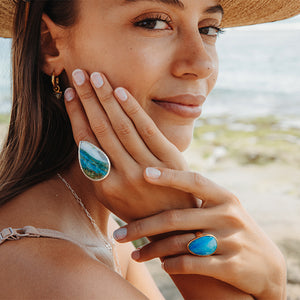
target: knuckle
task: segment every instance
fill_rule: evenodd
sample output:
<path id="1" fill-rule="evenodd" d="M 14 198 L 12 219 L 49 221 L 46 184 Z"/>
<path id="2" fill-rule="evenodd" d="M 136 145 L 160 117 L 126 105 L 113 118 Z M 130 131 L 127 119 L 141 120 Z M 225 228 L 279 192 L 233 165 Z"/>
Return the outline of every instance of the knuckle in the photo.
<path id="1" fill-rule="evenodd" d="M 195 185 L 198 186 L 203 186 L 207 184 L 207 179 L 200 174 L 201 173 L 195 172 L 193 174 L 193 180 Z"/>
<path id="2" fill-rule="evenodd" d="M 187 255 L 183 255 L 183 256 L 178 257 L 178 271 L 179 271 L 183 274 L 189 274 L 191 271 L 192 270 L 191 261 Z"/>
<path id="3" fill-rule="evenodd" d="M 240 228 L 244 227 L 244 223 L 242 219 L 242 217 L 239 210 L 238 210 L 236 206 L 230 205 L 226 205 L 226 207 L 223 211 L 223 216 L 225 220 L 225 223 L 231 227 L 236 228 Z"/>
<path id="4" fill-rule="evenodd" d="M 129 123 L 130 122 L 124 121 L 120 121 L 117 128 L 117 132 L 123 136 L 126 136 L 130 135 L 131 131 L 131 127 Z"/>
<path id="5" fill-rule="evenodd" d="M 239 199 L 238 198 L 238 197 L 233 194 L 231 194 L 230 199 L 232 203 L 236 205 L 240 205 L 241 204 Z"/>
<path id="6" fill-rule="evenodd" d="M 245 245 L 244 244 L 241 238 L 237 235 L 232 235 L 234 236 L 231 236 L 230 240 L 229 244 L 230 242 L 230 248 L 231 248 L 233 253 L 238 253 L 242 251 L 240 250 L 243 250 Z"/>
<path id="7" fill-rule="evenodd" d="M 86 102 L 90 100 L 94 97 L 94 92 L 90 89 L 86 89 L 82 90 L 79 94 L 80 98 L 84 101 Z"/>
<path id="8" fill-rule="evenodd" d="M 74 137 L 76 144 L 79 144 L 80 141 L 88 141 L 91 136 L 91 133 L 89 129 L 85 128 L 84 129 L 80 129 L 75 135 Z"/>
<path id="9" fill-rule="evenodd" d="M 164 173 L 165 178 L 167 183 L 169 183 L 167 184 L 171 186 L 175 185 L 176 181 L 176 176 L 175 172 L 171 169 L 167 170 L 165 170 Z"/>
<path id="10" fill-rule="evenodd" d="M 131 105 L 128 109 L 128 115 L 132 116 L 136 115 L 140 112 L 141 108 L 140 106 L 135 104 L 136 105 Z"/>
<path id="11" fill-rule="evenodd" d="M 239 278 L 240 274 L 241 274 L 241 270 L 243 269 L 242 263 L 238 257 L 234 255 L 228 259 L 225 263 L 225 265 L 226 273 L 231 275 L 229 276 L 232 278 Z"/>
<path id="12" fill-rule="evenodd" d="M 152 125 L 148 125 L 146 126 L 142 129 L 143 135 L 144 136 L 148 138 L 151 138 L 155 136 L 157 132 L 155 127 Z"/>
<path id="13" fill-rule="evenodd" d="M 78 105 L 70 105 L 73 104 L 75 103 L 72 101 L 69 103 L 68 103 L 69 105 L 67 105 L 67 111 L 70 117 L 71 120 L 73 115 L 74 114 L 79 112 L 80 113 L 81 113 L 80 106 Z"/>
<path id="14" fill-rule="evenodd" d="M 143 222 L 139 221 L 135 221 L 133 224 L 132 229 L 133 234 L 136 236 L 141 236 L 143 234 L 144 230 L 144 226 Z"/>
<path id="15" fill-rule="evenodd" d="M 181 236 L 175 236 L 173 237 L 172 237 L 171 241 L 171 245 L 170 245 L 172 249 L 176 251 L 180 251 L 184 248 L 185 248 L 181 238 L 179 237 Z"/>
<path id="16" fill-rule="evenodd" d="M 234 205 L 240 205 L 240 202 L 237 196 L 236 196 L 232 193 L 228 191 L 227 191 L 225 196 L 224 197 L 224 202 Z"/>
<path id="17" fill-rule="evenodd" d="M 100 101 L 103 102 L 107 102 L 111 101 L 112 97 L 113 97 L 112 93 L 106 92 L 102 93 L 99 97 Z"/>
<path id="18" fill-rule="evenodd" d="M 126 182 L 129 186 L 134 187 L 135 190 L 137 185 L 142 184 L 143 184 L 143 180 L 142 173 L 141 169 L 138 167 L 132 166 L 131 168 L 131 172 L 127 172 L 123 175 Z"/>
<path id="19" fill-rule="evenodd" d="M 98 120 L 95 122 L 91 122 L 92 126 L 91 124 L 92 129 L 96 136 L 101 136 L 105 135 L 108 131 L 109 128 L 108 123 L 104 120 Z"/>
<path id="20" fill-rule="evenodd" d="M 165 220 L 168 225 L 171 229 L 175 229 L 177 228 L 181 218 L 180 219 L 180 214 L 179 210 L 171 210 L 166 212 L 166 216 Z"/>

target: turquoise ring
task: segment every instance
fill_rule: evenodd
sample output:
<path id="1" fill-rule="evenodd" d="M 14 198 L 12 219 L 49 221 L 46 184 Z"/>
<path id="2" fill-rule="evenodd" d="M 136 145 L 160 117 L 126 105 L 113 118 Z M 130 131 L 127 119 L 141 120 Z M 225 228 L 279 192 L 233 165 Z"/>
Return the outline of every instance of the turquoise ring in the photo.
<path id="1" fill-rule="evenodd" d="M 218 244 L 217 240 L 215 236 L 211 234 L 203 234 L 199 232 L 197 232 L 195 238 L 190 241 L 187 245 L 187 249 L 190 253 L 194 255 L 203 257 L 212 255 L 216 252 L 218 245 Z"/>

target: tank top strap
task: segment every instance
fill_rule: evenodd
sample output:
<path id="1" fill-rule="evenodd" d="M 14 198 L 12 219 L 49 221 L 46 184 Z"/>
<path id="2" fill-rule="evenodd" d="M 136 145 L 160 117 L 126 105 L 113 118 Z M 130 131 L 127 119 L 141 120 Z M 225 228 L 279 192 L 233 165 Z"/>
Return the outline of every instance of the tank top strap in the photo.
<path id="1" fill-rule="evenodd" d="M 80 247 L 91 257 L 96 260 L 100 261 L 121 275 L 121 271 L 119 270 L 119 266 L 116 266 L 111 249 L 108 249 L 104 243 L 86 244 L 81 243 L 69 236 L 59 231 L 49 229 L 45 229 L 37 228 L 33 226 L 25 226 L 22 228 L 18 228 L 18 229 L 10 227 L 5 228 L 0 231 L 0 245 L 7 241 L 14 241 L 19 240 L 23 238 L 49 238 L 65 240 L 70 242 Z"/>
<path id="2" fill-rule="evenodd" d="M 24 226 L 26 227 L 16 229 L 11 227 L 5 228 L 0 232 L 0 245 L 5 242 L 8 241 L 18 240 L 25 237 L 30 238 L 37 238 L 41 237 L 59 239 L 66 240 L 71 242 L 77 245 L 82 248 L 91 247 L 96 247 L 96 245 L 86 245 L 82 244 L 76 240 L 63 233 L 59 231 L 48 229 L 42 229 L 31 226 Z"/>

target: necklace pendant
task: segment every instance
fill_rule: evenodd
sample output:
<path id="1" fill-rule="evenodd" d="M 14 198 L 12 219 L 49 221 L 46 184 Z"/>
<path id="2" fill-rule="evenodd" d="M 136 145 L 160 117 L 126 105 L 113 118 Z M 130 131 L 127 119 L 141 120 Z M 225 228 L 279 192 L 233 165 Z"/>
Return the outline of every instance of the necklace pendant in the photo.
<path id="1" fill-rule="evenodd" d="M 104 179 L 108 176 L 111 166 L 110 161 L 106 154 L 100 149 L 94 145 L 86 141 L 80 141 L 78 150 L 79 162 L 81 169 L 84 175 L 91 180 L 96 181 L 100 181 Z"/>

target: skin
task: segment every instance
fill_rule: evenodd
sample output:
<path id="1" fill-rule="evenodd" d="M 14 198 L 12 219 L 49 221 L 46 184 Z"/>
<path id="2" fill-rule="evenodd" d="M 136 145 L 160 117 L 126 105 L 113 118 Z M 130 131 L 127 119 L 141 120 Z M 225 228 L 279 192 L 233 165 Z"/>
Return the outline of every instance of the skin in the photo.
<path id="1" fill-rule="evenodd" d="M 62 64 L 72 82 L 71 73 L 78 68 L 82 68 L 90 74 L 95 70 L 99 70 L 106 75 L 113 89 L 120 85 L 128 89 L 155 123 L 162 133 L 181 151 L 186 149 L 191 141 L 195 118 L 180 118 L 166 111 L 151 101 L 151 99 L 163 98 L 188 93 L 207 96 L 215 84 L 218 71 L 218 60 L 215 46 L 216 36 L 204 37 L 199 36 L 198 26 L 219 26 L 222 17 L 221 13 L 209 14 L 201 14 L 207 7 L 216 5 L 216 1 L 195 1 L 185 1 L 186 9 L 182 11 L 175 7 L 142 1 L 119 7 L 121 1 L 103 1 L 91 0 L 88 5 L 81 5 L 80 10 L 80 23 L 70 29 L 70 36 L 61 54 L 63 58 Z M 134 19 L 143 15 L 149 18 L 159 15 L 163 18 L 171 17 L 175 31 L 166 22 L 160 21 L 155 27 L 164 29 L 150 31 L 142 28 L 133 26 Z"/>
<path id="2" fill-rule="evenodd" d="M 164 258 L 164 267 L 186 299 L 207 299 L 208 295 L 217 299 L 251 299 L 252 295 L 259 299 L 284 299 L 285 269 L 281 254 L 246 213 L 234 195 L 194 173 L 189 171 L 181 153 L 190 143 L 196 118 L 179 116 L 159 106 L 151 100 L 183 94 L 208 95 L 217 80 L 218 62 L 215 46 L 216 39 L 214 27 L 220 24 L 222 17 L 220 12 L 206 13 L 207 8 L 216 5 L 217 1 L 204 1 L 184 0 L 185 10 L 170 5 L 147 1 L 135 2 L 121 7 L 119 0 L 89 0 L 89 6 L 82 0 L 79 19 L 75 26 L 64 28 L 57 26 L 44 14 L 41 38 L 46 41 L 42 50 L 44 72 L 50 76 L 54 71 L 57 76 L 65 69 L 72 87 L 65 92 L 65 103 L 72 125 L 75 141 L 86 140 L 100 147 L 108 154 L 112 164 L 111 174 L 102 182 L 94 183 L 84 177 L 76 162 L 63 175 L 76 191 L 104 234 L 115 229 L 117 225 L 109 223 L 109 212 L 113 212 L 128 222 L 127 236 L 118 240 L 125 242 L 144 236 L 155 236 L 150 244 L 132 256 L 138 261 L 145 261 L 155 257 Z M 160 295 L 143 266 L 128 258 L 133 247 L 120 245 L 117 249 L 126 281 L 102 265 L 90 259 L 68 242 L 40 241 L 19 241 L 17 250 L 7 243 L 1 247 L 0 263 L 5 266 L 4 278 L 18 278 L 18 282 L 24 282 L 19 291 L 31 291 L 28 300 L 44 295 L 54 298 L 77 298 L 96 299 L 100 296 L 111 299 L 144 299 L 143 294 L 152 299 L 161 299 Z M 84 236 L 89 240 L 92 236 L 91 230 L 82 218 L 80 222 L 73 216 L 82 211 L 75 205 L 72 196 L 56 177 L 30 189 L 1 208 L 0 214 L 1 226 L 21 227 L 27 224 L 59 230 L 77 238 Z M 217 236 L 219 242 L 218 253 L 210 258 L 201 259 L 187 253 L 185 246 L 194 236 L 194 231 L 210 232 Z M 133 21 L 147 12 L 147 18 L 159 15 L 172 19 L 171 25 L 163 21 L 156 23 L 157 29 L 148 30 L 133 25 Z M 163 175 L 156 180 L 148 177 L 144 171 L 147 166 L 159 167 Z M 41 288 L 34 287 L 18 273 L 21 264 L 28 278 L 37 278 Z M 126 89 L 127 101 L 121 101 L 116 89 L 121 86 Z M 8 284 L 0 290 L 5 295 L 11 292 L 13 286 Z M 99 88 L 94 79 L 101 76 L 105 84 Z M 8 257 L 11 252 L 15 263 L 11 264 L 1 257 Z M 196 206 L 196 197 L 204 201 L 203 209 Z M 178 230 L 187 230 L 186 234 L 168 234 Z M 23 252 L 22 261 L 18 260 L 18 250 Z M 149 279 L 140 283 L 141 273 Z M 36 256 L 32 256 L 38 244 L 39 250 Z M 47 276 L 38 277 L 47 268 Z M 111 291 L 111 281 L 116 288 Z M 208 33 L 202 30 L 210 26 Z M 74 281 L 79 290 L 74 290 Z M 60 281 L 64 282 L 62 290 Z"/>

